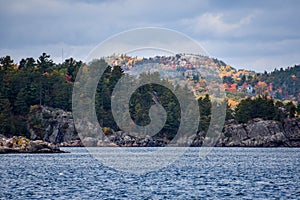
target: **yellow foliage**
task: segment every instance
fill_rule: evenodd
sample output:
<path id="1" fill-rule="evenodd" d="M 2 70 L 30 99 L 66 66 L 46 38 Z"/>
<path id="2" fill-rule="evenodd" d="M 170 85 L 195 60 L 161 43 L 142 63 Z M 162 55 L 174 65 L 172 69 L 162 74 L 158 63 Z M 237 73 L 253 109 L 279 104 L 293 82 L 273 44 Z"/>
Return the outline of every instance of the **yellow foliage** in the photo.
<path id="1" fill-rule="evenodd" d="M 225 66 L 221 66 L 220 69 L 222 71 L 226 70 L 225 69 Z"/>
<path id="2" fill-rule="evenodd" d="M 23 144 L 23 140 L 20 138 L 18 138 L 17 143 L 19 146 Z"/>
<path id="3" fill-rule="evenodd" d="M 226 70 L 230 70 L 231 68 L 231 66 L 230 65 L 226 65 Z"/>
<path id="4" fill-rule="evenodd" d="M 30 112 L 31 112 L 39 108 L 39 105 L 31 105 L 30 108 Z"/>
<path id="5" fill-rule="evenodd" d="M 112 132 L 110 128 L 108 127 L 103 127 L 103 133 L 106 135 L 113 133 Z"/>
<path id="6" fill-rule="evenodd" d="M 227 101 L 229 106 L 230 106 L 231 109 L 235 109 L 239 103 L 239 102 L 233 99 L 229 98 Z"/>

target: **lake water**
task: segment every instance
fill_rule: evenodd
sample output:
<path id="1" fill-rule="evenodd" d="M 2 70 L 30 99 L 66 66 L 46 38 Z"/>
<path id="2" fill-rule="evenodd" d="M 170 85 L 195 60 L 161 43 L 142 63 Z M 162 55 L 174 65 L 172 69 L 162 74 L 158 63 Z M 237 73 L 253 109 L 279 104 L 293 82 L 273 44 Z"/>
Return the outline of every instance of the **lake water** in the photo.
<path id="1" fill-rule="evenodd" d="M 168 166 L 151 172 L 140 174 L 121 172 L 102 164 L 87 152 L 86 148 L 63 148 L 72 153 L 66 154 L 30 154 L 0 155 L 0 199 L 197 199 L 201 198 L 212 199 L 300 199 L 300 148 L 213 148 L 211 152 L 202 159 L 198 156 L 200 148 L 190 148 L 179 160 Z M 135 151 L 144 151 L 149 148 L 136 148 Z M 157 148 L 150 148 L 152 152 Z"/>

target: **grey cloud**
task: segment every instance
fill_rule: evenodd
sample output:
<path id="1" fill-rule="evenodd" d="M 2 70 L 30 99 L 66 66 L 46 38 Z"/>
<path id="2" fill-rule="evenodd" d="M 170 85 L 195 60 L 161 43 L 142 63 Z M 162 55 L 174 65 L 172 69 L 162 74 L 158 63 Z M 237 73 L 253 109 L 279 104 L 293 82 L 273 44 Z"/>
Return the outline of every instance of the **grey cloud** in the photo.
<path id="1" fill-rule="evenodd" d="M 207 48 L 213 57 L 219 57 L 231 62 L 235 65 L 256 68 L 260 65 L 269 66 L 270 58 L 282 64 L 283 60 L 289 66 L 288 53 L 290 52 L 292 61 L 296 62 L 295 54 L 300 55 L 299 42 L 300 36 L 299 32 L 300 24 L 297 16 L 300 6 L 300 1 L 295 0 L 279 1 L 281 0 L 247 1 L 234 0 L 228 1 L 216 0 L 206 1 L 190 0 L 185 2 L 179 1 L 148 1 L 127 0 L 123 1 L 69 0 L 65 1 L 51 0 L 36 1 L 32 0 L 23 1 L 19 0 L 0 1 L 0 50 L 1 56 L 8 53 L 14 57 L 18 58 L 22 56 L 39 54 L 43 52 L 53 53 L 58 60 L 61 49 L 64 47 L 66 54 L 73 55 L 79 58 L 83 58 L 91 48 L 112 35 L 133 28 L 155 26 L 174 29 L 190 36 L 199 41 L 203 41 L 203 46 L 208 45 Z M 285 59 L 280 59 L 281 54 Z"/>

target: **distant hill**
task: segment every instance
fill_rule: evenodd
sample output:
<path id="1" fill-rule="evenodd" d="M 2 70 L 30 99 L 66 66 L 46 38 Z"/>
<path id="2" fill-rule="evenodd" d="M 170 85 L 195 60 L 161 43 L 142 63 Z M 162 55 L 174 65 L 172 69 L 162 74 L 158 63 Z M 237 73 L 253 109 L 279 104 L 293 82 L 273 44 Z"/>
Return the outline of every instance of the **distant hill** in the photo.
<path id="1" fill-rule="evenodd" d="M 243 69 L 238 70 L 234 68 L 222 61 L 217 59 L 204 56 L 199 56 L 198 64 L 205 67 L 217 67 L 222 78 L 224 88 L 230 100 L 234 106 L 242 99 L 246 97 L 254 97 L 260 95 L 266 96 L 280 100 L 285 100 L 300 101 L 300 65 L 296 65 L 293 67 L 289 67 L 285 69 L 275 70 L 269 73 L 257 73 L 254 71 Z M 139 74 L 147 68 L 149 72 L 159 71 L 162 76 L 170 77 L 174 79 L 178 78 L 178 82 L 183 77 L 190 80 L 193 84 L 196 96 L 202 96 L 207 92 L 207 88 L 205 88 L 205 78 L 201 74 L 201 69 L 197 70 L 198 68 L 190 62 L 189 56 L 184 54 L 177 54 L 174 56 L 158 56 L 147 58 L 132 57 L 127 55 L 113 56 L 108 59 L 110 65 L 120 65 L 126 73 L 133 74 Z"/>

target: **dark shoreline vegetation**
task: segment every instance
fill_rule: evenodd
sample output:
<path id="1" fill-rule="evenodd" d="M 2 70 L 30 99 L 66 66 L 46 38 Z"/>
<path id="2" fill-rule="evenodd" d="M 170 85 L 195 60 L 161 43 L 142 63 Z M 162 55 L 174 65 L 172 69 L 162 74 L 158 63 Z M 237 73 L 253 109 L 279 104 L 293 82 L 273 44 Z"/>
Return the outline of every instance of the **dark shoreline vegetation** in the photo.
<path id="1" fill-rule="evenodd" d="M 121 77 L 128 76 L 124 71 L 128 70 L 127 64 L 122 64 L 120 60 L 133 59 L 125 55 L 120 55 L 119 65 L 110 66 L 101 59 L 93 62 L 92 64 L 107 67 L 97 86 L 95 105 L 97 117 L 106 138 L 95 140 L 88 136 L 85 141 L 80 141 L 73 122 L 71 110 L 72 106 L 72 92 L 78 70 L 82 66 L 82 73 L 90 68 L 82 62 L 70 58 L 59 64 L 53 62 L 49 55 L 43 53 L 38 59 L 30 58 L 24 58 L 17 64 L 8 56 L 0 58 L 0 134 L 8 138 L 15 136 L 24 136 L 33 140 L 41 140 L 64 146 L 80 146 L 84 145 L 91 146 L 165 146 L 177 133 L 181 116 L 177 99 L 172 92 L 152 83 L 140 88 L 131 96 L 129 109 L 133 123 L 144 126 L 150 123 L 149 112 L 150 107 L 155 104 L 154 99 L 158 100 L 167 112 L 167 120 L 161 131 L 152 137 L 137 138 L 120 130 L 112 116 L 111 105 L 111 96 L 116 84 Z M 299 119 L 300 107 L 297 101 L 300 96 L 300 66 L 277 70 L 270 73 L 258 73 L 246 71 L 238 71 L 222 62 L 216 59 L 204 58 L 220 67 L 227 95 L 226 99 L 219 101 L 217 107 L 226 106 L 226 121 L 220 138 L 216 146 L 254 146 L 268 147 L 285 146 L 296 147 L 300 146 L 300 123 Z M 204 87 L 200 89 L 204 92 L 197 98 L 200 114 L 198 129 L 192 140 L 191 146 L 202 146 L 212 117 L 211 108 L 215 98 L 209 96 Z M 158 57 L 131 62 L 131 67 L 138 67 L 138 63 L 164 63 L 184 60 L 182 54 L 175 57 Z M 191 67 L 185 68 L 181 66 L 175 69 L 200 88 L 203 81 L 200 74 L 188 73 Z M 159 73 L 142 73 L 137 80 L 142 83 L 148 79 L 161 80 Z M 188 90 L 186 86 L 176 85 L 175 90 L 184 95 Z M 162 79 L 164 83 L 174 87 L 168 79 Z M 249 92 L 251 85 L 254 89 Z M 238 103 L 233 106 L 233 101 Z"/>

